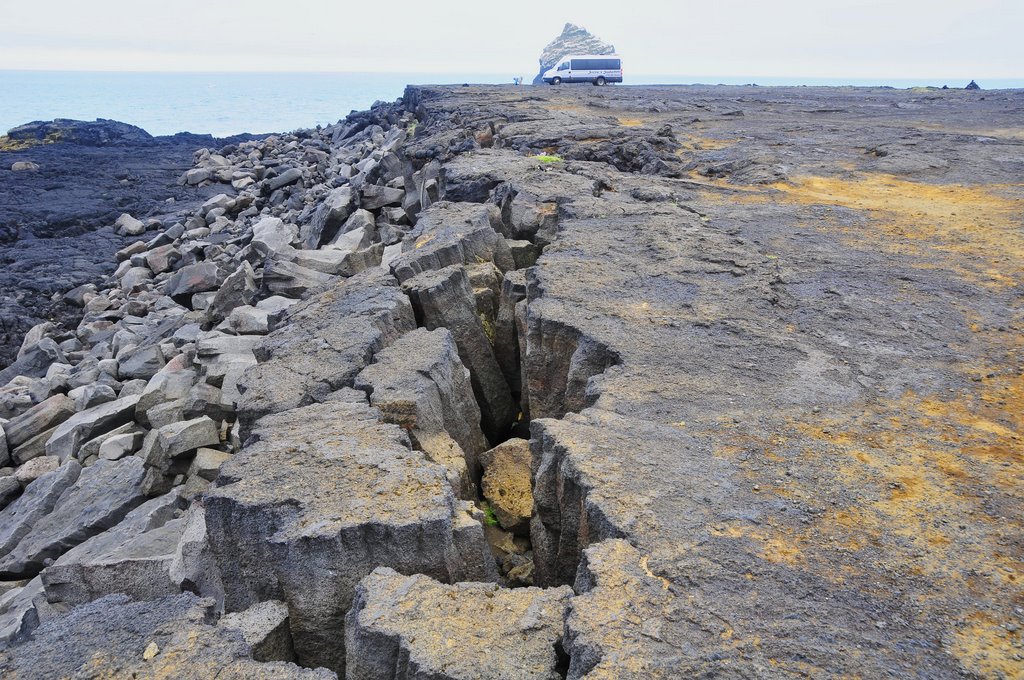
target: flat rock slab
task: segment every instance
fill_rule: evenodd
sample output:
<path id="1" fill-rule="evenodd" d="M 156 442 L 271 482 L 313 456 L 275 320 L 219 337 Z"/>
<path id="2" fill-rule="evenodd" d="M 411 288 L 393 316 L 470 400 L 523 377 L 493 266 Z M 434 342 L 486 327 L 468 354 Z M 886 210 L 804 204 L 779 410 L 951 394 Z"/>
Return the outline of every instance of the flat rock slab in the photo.
<path id="1" fill-rule="evenodd" d="M 379 412 L 368 407 L 361 392 L 351 392 L 343 398 L 262 418 L 253 432 L 253 442 L 222 466 L 220 475 L 205 497 L 206 525 L 211 546 L 223 576 L 226 609 L 233 612 L 269 598 L 288 602 L 296 651 L 301 663 L 340 670 L 343 666 L 342 619 L 351 604 L 356 582 L 380 564 L 449 581 L 493 578 L 493 564 L 486 552 L 481 525 L 454 498 L 442 467 L 427 461 L 423 453 L 410 449 L 407 434 L 397 426 L 381 422 Z"/>
<path id="2" fill-rule="evenodd" d="M 99 405 L 76 414 L 60 424 L 46 444 L 46 455 L 58 456 L 62 461 L 73 455 L 83 443 L 110 430 L 133 420 L 136 406 L 140 399 L 140 395 L 134 395 Z"/>
<path id="3" fill-rule="evenodd" d="M 142 460 L 134 456 L 120 461 L 99 461 L 94 465 L 83 470 L 74 483 L 63 492 L 50 513 L 35 522 L 28 533 L 0 560 L 0 573 L 11 575 L 34 575 L 42 569 L 46 560 L 54 559 L 90 537 L 114 526 L 131 510 L 145 499 L 140 486 L 145 472 Z M 70 468 L 77 463 L 68 462 L 62 468 Z"/>
<path id="4" fill-rule="evenodd" d="M 154 678 L 168 677 L 197 680 L 215 677 L 241 680 L 255 677 L 279 680 L 336 678 L 335 674 L 322 670 L 312 670 L 281 662 L 262 664 L 251 659 L 251 649 L 238 629 L 214 627 L 213 602 L 187 593 L 154 601 L 132 602 L 124 595 L 112 595 L 75 609 L 40 626 L 29 641 L 0 650 L 0 672 L 4 677 L 28 680 L 64 677 L 121 677 Z"/>
<path id="5" fill-rule="evenodd" d="M 178 593 L 178 589 L 168 573 L 183 531 L 183 521 L 177 518 L 185 506 L 185 499 L 178 489 L 151 500 L 133 510 L 115 526 L 68 551 L 41 573 L 47 602 L 76 606 L 111 594 L 122 593 L 136 600 L 153 599 Z"/>
<path id="6" fill-rule="evenodd" d="M 75 404 L 73 400 L 61 393 L 48 398 L 19 416 L 11 420 L 2 426 L 6 434 L 8 446 L 12 451 L 45 431 L 55 427 L 75 414 Z"/>
<path id="7" fill-rule="evenodd" d="M 495 227 L 500 224 L 500 214 L 495 206 L 466 203 L 439 202 L 419 215 L 416 229 L 404 240 L 402 253 L 390 263 L 391 270 L 400 281 L 404 281 L 420 273 L 453 265 L 475 264 L 484 261 L 493 262 L 502 272 L 514 269 L 514 260 L 505 240 Z"/>
<path id="8" fill-rule="evenodd" d="M 411 304 L 392 275 L 378 269 L 366 272 L 343 281 L 323 292 L 291 307 L 281 326 L 265 337 L 255 350 L 259 364 L 247 370 L 239 384 L 242 395 L 238 410 L 243 426 L 247 427 L 261 416 L 290 409 L 324 399 L 331 392 L 351 384 L 356 375 L 371 361 L 373 355 L 416 326 Z"/>
<path id="9" fill-rule="evenodd" d="M 76 482 L 82 470 L 81 466 L 75 461 L 71 462 L 45 474 L 28 484 L 22 494 L 0 512 L 0 558 L 6 557 L 31 530 L 34 525 L 50 513 L 63 493 Z"/>
<path id="10" fill-rule="evenodd" d="M 559 672 L 560 659 L 556 649 L 562 642 L 564 616 L 573 593 L 567 586 L 545 590 L 537 588 L 503 589 L 492 584 L 474 583 L 443 584 L 423 575 L 405 576 L 387 568 L 379 568 L 360 582 L 353 607 L 346 618 L 346 648 L 349 654 L 345 677 L 355 680 L 403 680 L 426 677 L 442 680 L 470 680 L 480 678 L 499 680 L 537 679 L 552 680 L 563 677 Z"/>

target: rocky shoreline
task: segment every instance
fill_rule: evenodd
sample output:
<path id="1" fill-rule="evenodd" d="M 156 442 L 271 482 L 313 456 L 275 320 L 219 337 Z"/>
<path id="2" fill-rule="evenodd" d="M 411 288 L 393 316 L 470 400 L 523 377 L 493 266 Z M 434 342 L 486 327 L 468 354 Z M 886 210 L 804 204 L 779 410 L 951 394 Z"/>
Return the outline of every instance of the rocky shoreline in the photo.
<path id="1" fill-rule="evenodd" d="M 0 371 L 15 360 L 26 331 L 45 320 L 71 331 L 81 319 L 81 308 L 63 301 L 63 294 L 83 284 L 98 284 L 115 269 L 114 253 L 126 245 L 131 237 L 115 230 L 116 219 L 126 213 L 140 220 L 150 232 L 172 226 L 181 215 L 199 206 L 215 188 L 178 184 L 179 176 L 192 168 L 195 149 L 216 144 L 216 148 L 253 138 L 250 134 L 224 140 L 186 133 L 169 137 L 153 137 L 136 127 L 112 121 L 58 121 L 23 125 L 0 139 Z"/>
<path id="2" fill-rule="evenodd" d="M 28 333 L 18 359 L 0 374 L 0 671 L 5 677 L 532 678 L 733 676 L 738 677 L 1012 677 L 1020 662 L 1020 445 L 1021 215 L 1024 154 L 1017 117 L 1024 94 L 800 88 L 593 88 L 409 87 L 401 101 L 351 115 L 334 126 L 201 149 L 179 173 L 193 203 L 118 246 L 114 273 L 67 295 L 84 314 L 74 332 L 43 324 Z M 123 218 L 122 232 L 147 226 Z"/>

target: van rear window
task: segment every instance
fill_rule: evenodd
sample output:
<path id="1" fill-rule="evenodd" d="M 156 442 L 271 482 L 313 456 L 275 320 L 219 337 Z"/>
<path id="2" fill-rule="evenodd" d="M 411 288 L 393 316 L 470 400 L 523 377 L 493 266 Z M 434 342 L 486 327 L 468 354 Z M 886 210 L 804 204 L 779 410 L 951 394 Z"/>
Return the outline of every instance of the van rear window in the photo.
<path id="1" fill-rule="evenodd" d="M 621 60 L 617 59 L 572 59 L 572 70 L 619 70 L 621 67 Z"/>

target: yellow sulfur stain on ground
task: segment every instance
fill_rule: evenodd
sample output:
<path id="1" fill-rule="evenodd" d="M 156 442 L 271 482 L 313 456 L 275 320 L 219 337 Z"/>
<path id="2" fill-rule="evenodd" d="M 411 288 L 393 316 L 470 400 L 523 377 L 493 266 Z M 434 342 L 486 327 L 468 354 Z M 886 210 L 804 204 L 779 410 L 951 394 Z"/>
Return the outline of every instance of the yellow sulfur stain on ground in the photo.
<path id="1" fill-rule="evenodd" d="M 1021 635 L 1019 630 L 1008 630 L 992 617 L 979 611 L 969 617 L 966 624 L 956 630 L 947 646 L 966 668 L 980 677 L 1013 680 L 1024 678 L 1024 663 L 1015 657 L 1015 651 L 1021 644 Z"/>
<path id="2" fill-rule="evenodd" d="M 678 155 L 704 150 L 719 150 L 736 144 L 739 140 L 737 139 L 717 139 L 688 134 L 686 135 L 676 135 L 676 139 L 681 144 L 681 148 L 675 153 Z"/>
<path id="3" fill-rule="evenodd" d="M 636 118 L 630 118 L 620 117 L 616 119 L 620 125 L 626 127 L 636 127 L 640 126 L 644 124 L 643 120 Z"/>
<path id="4" fill-rule="evenodd" d="M 964 273 L 971 273 L 994 285 L 1018 285 L 1024 274 L 1024 185 L 943 185 L 912 182 L 889 174 L 857 174 L 850 178 L 807 176 L 795 178 L 792 182 L 772 184 L 771 188 L 781 193 L 783 201 L 806 205 L 833 205 L 869 213 L 868 230 L 845 230 L 854 240 L 867 239 L 880 248 L 894 252 L 942 258 Z"/>
<path id="5" fill-rule="evenodd" d="M 818 451 L 836 457 L 836 482 L 851 490 L 849 503 L 826 512 L 810 529 L 816 535 L 833 537 L 836 546 L 932 584 L 919 594 L 921 605 L 950 617 L 951 650 L 964 667 L 984 677 L 1020 677 L 1024 665 L 1014 657 L 1020 652 L 1000 621 L 978 616 L 963 628 L 970 607 L 1009 602 L 1024 607 L 1024 558 L 1019 551 L 1019 540 L 1024 531 L 1024 519 L 1015 510 L 1024 506 L 1024 375 L 1015 373 L 982 380 L 971 393 L 946 397 L 908 393 L 898 400 L 880 402 L 866 408 L 867 417 L 854 424 L 844 420 L 792 424 L 801 435 L 824 444 Z M 826 564 L 825 555 L 811 556 L 823 546 L 816 541 L 804 546 L 808 564 Z M 808 499 L 814 499 L 814 488 L 802 489 Z M 824 567 L 829 578 L 833 568 Z"/>

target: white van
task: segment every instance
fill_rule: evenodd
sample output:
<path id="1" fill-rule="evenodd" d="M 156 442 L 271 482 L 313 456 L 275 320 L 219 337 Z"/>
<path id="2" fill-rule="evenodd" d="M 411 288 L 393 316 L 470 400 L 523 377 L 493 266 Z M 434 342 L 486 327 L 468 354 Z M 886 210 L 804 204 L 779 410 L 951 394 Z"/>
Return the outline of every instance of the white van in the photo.
<path id="1" fill-rule="evenodd" d="M 595 85 L 604 85 L 608 83 L 621 83 L 623 79 L 621 59 L 615 55 L 568 55 L 559 60 L 557 65 L 544 73 L 543 79 L 547 84 L 557 85 L 562 83 L 589 82 Z"/>

